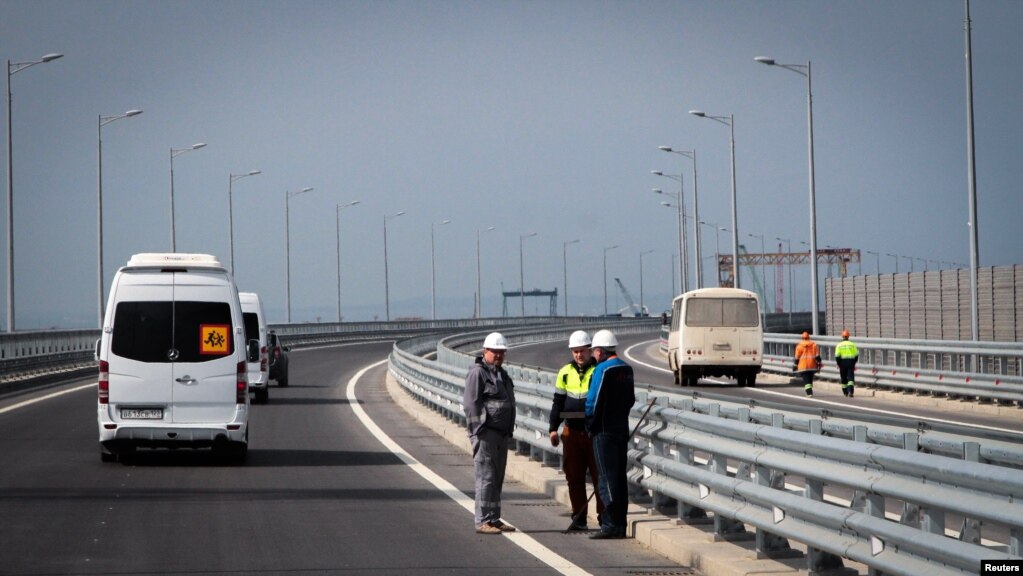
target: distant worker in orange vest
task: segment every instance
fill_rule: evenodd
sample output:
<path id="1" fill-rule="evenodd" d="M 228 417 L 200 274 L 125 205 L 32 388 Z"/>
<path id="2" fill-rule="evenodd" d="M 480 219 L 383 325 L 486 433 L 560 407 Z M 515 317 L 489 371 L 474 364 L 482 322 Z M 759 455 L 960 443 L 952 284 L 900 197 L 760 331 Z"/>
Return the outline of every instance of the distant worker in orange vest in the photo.
<path id="1" fill-rule="evenodd" d="M 802 378 L 804 385 L 804 389 L 807 396 L 813 396 L 813 384 L 814 376 L 821 370 L 821 359 L 818 345 L 810 339 L 809 333 L 804 331 L 802 334 L 802 339 L 795 349 L 795 357 L 793 363 L 793 371 Z"/>

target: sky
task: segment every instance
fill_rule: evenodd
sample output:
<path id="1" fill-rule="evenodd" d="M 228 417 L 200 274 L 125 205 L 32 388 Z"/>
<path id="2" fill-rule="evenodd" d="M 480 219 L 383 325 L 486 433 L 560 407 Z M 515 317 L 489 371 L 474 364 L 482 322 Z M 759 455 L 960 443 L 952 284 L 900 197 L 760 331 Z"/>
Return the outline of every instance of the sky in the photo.
<path id="1" fill-rule="evenodd" d="M 860 249 L 862 263 L 849 265 L 849 275 L 969 266 L 970 259 L 965 12 L 962 0 L 398 1 L 96 1 L 0 0 L 0 55 L 17 64 L 61 52 L 64 57 L 10 74 L 12 103 L 15 323 L 17 330 L 98 327 L 97 153 L 102 135 L 104 285 L 133 253 L 171 251 L 170 174 L 173 161 L 176 250 L 212 254 L 231 267 L 229 223 L 233 222 L 234 274 L 240 290 L 261 293 L 271 324 L 286 321 L 289 252 L 291 322 L 335 321 L 338 313 L 338 235 L 340 231 L 341 315 L 346 322 L 434 316 L 456 318 L 473 316 L 479 242 L 482 315 L 502 315 L 502 291 L 558 290 L 557 311 L 563 314 L 566 271 L 569 314 L 612 313 L 628 305 L 614 278 L 656 314 L 682 289 L 677 279 L 678 223 L 676 207 L 678 182 L 650 171 L 682 176 L 686 211 L 692 217 L 693 161 L 658 149 L 694 150 L 705 285 L 714 284 L 714 252 L 731 253 L 730 127 L 689 112 L 733 117 L 738 241 L 750 252 L 805 251 L 810 237 L 806 77 L 755 62 L 756 55 L 812 68 L 817 247 Z M 971 9 L 978 246 L 980 266 L 1023 264 L 1023 243 L 1018 235 L 1023 141 L 1023 1 L 973 0 Z M 761 269 L 770 308 L 780 296 L 785 309 L 810 309 L 809 266 Z M 548 300 L 510 298 L 508 314 L 546 314 Z M 696 286 L 694 222 L 688 220 L 689 289 Z M 96 127 L 100 118 L 135 109 L 144 113 Z M 0 321 L 8 326 L 6 272 Z M 739 285 L 752 288 L 752 276 L 744 270 Z M 8 210 L 3 212 L 5 271 Z M 821 279 L 840 272 L 821 265 Z M 197 142 L 207 146 L 173 156 Z"/>

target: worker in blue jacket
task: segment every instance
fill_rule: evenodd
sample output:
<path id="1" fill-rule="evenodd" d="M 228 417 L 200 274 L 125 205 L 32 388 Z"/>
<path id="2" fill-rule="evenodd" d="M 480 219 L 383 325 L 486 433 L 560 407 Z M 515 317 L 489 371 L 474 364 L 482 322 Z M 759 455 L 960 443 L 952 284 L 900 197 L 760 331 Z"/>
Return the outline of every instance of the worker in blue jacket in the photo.
<path id="1" fill-rule="evenodd" d="M 600 517 L 600 530 L 592 535 L 590 539 L 611 539 L 624 538 L 626 533 L 628 501 L 627 456 L 629 437 L 629 416 L 635 401 L 633 368 L 618 357 L 615 350 L 618 344 L 616 337 L 610 330 L 599 330 L 592 338 L 592 353 L 597 365 L 591 377 L 585 405 L 586 423 L 587 430 L 593 440 L 594 453 L 598 470 L 598 493 L 605 510 Z"/>

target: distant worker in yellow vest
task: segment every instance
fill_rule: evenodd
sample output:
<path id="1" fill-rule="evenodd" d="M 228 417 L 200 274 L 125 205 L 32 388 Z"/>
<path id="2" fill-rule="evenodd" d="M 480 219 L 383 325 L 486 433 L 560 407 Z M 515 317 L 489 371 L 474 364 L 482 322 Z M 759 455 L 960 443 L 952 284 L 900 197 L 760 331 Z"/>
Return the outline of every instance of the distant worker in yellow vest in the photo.
<path id="1" fill-rule="evenodd" d="M 813 396 L 813 384 L 814 376 L 820 371 L 821 365 L 821 359 L 818 345 L 811 339 L 808 332 L 803 331 L 801 342 L 796 346 L 793 367 L 794 372 L 801 377 L 804 383 L 804 389 L 807 396 Z"/>
<path id="2" fill-rule="evenodd" d="M 848 330 L 843 330 L 842 335 L 843 341 L 838 344 L 835 349 L 835 357 L 839 369 L 843 395 L 849 397 L 853 397 L 855 384 L 854 379 L 855 366 L 858 359 L 858 350 L 855 344 L 849 340 L 850 334 Z"/>
<path id="3" fill-rule="evenodd" d="M 570 335 L 568 346 L 572 354 L 572 361 L 561 368 L 557 376 L 549 425 L 550 442 L 555 447 L 562 443 L 563 468 L 572 507 L 572 522 L 568 530 L 587 530 L 587 499 L 586 476 L 588 470 L 595 487 L 599 480 L 592 441 L 585 427 L 585 405 L 591 377 L 596 364 L 591 353 L 591 337 L 586 331 L 578 330 Z M 603 512 L 603 505 L 598 496 L 597 501 L 598 518 Z"/>

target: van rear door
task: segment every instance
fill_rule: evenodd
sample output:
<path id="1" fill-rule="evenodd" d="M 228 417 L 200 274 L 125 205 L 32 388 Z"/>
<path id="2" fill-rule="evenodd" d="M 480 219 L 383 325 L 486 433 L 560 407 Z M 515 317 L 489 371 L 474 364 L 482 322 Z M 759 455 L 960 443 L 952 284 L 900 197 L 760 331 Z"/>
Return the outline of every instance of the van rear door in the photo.
<path id="1" fill-rule="evenodd" d="M 239 346 L 244 346 L 240 311 L 236 293 L 224 274 L 192 270 L 187 272 L 175 272 L 175 342 L 178 355 L 173 365 L 173 422 L 181 423 L 227 422 L 234 418 L 237 400 L 236 389 L 238 378 Z"/>
<path id="2" fill-rule="evenodd" d="M 119 276 L 116 288 L 116 305 L 113 314 L 109 353 L 109 401 L 111 417 L 115 419 L 170 421 L 168 411 L 172 401 L 172 367 L 170 353 L 174 346 L 172 338 L 173 314 L 171 303 L 173 296 L 173 279 L 171 274 L 135 274 L 127 273 Z"/>

